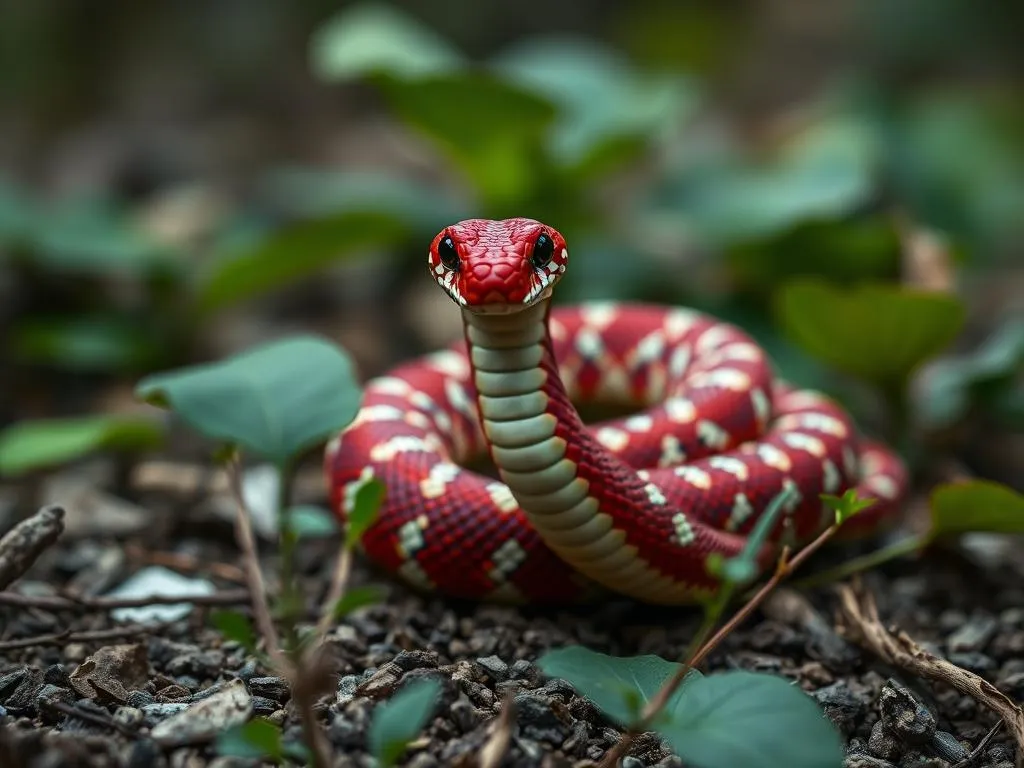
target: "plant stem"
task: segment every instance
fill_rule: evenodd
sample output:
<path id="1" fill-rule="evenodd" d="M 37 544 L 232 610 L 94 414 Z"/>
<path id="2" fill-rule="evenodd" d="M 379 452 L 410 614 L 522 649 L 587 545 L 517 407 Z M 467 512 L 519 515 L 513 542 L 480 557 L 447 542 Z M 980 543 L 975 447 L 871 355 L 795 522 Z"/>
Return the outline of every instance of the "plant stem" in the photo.
<path id="1" fill-rule="evenodd" d="M 900 557 L 917 553 L 929 544 L 929 538 L 924 535 L 918 535 L 905 538 L 861 556 L 853 558 L 834 567 L 808 576 L 794 582 L 793 586 L 803 588 L 819 586 L 846 578 L 862 571 L 873 568 Z"/>
<path id="2" fill-rule="evenodd" d="M 290 665 L 282 655 L 280 643 L 271 615 L 267 599 L 266 589 L 259 564 L 255 539 L 251 524 L 250 512 L 243 495 L 240 464 L 237 457 L 231 457 L 226 466 L 230 490 L 236 504 L 236 539 L 241 550 L 246 574 L 254 617 L 258 629 L 267 647 L 267 652 L 275 666 L 284 671 L 290 669 Z"/>
<path id="3" fill-rule="evenodd" d="M 295 575 L 295 559 L 296 539 L 289 512 L 294 476 L 294 466 L 292 462 L 286 461 L 278 465 L 278 489 L 276 505 L 279 533 L 279 571 L 281 588 L 280 603 L 280 616 L 286 636 L 288 649 L 293 653 L 297 651 L 299 642 L 297 628 L 298 612 L 297 607 L 301 598 Z"/>
<path id="4" fill-rule="evenodd" d="M 752 613 L 767 597 L 775 587 L 837 533 L 840 525 L 833 524 L 790 559 L 788 547 L 784 547 L 772 576 L 709 640 L 705 640 L 731 598 L 734 586 L 727 583 L 706 609 L 703 622 L 687 648 L 685 661 L 676 672 L 659 690 L 645 708 L 640 721 L 628 730 L 616 745 L 606 752 L 600 764 L 601 768 L 613 768 L 637 735 L 647 729 L 683 681 L 690 670 L 699 665 L 720 642 Z"/>

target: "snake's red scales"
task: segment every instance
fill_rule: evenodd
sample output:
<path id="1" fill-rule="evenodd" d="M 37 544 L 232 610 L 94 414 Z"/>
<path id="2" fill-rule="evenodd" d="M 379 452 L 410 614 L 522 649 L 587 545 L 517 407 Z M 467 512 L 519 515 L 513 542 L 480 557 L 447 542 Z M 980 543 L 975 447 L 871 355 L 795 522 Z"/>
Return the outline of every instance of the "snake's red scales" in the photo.
<path id="1" fill-rule="evenodd" d="M 891 518 L 905 493 L 908 478 L 902 462 L 886 447 L 860 437 L 846 412 L 821 394 L 797 390 L 776 379 L 763 351 L 741 330 L 690 310 L 647 305 L 606 303 L 550 308 L 550 293 L 568 266 L 566 244 L 558 231 L 527 218 L 501 221 L 469 220 L 447 227 L 431 242 L 429 271 L 462 311 L 466 340 L 368 381 L 358 418 L 328 448 L 325 461 L 333 505 L 343 518 L 362 481 L 375 476 L 387 487 L 379 519 L 362 538 L 368 557 L 416 586 L 466 598 L 554 602 L 573 601 L 593 592 L 594 583 L 648 602 L 686 603 L 716 587 L 704 564 L 709 553 L 735 555 L 768 503 L 787 486 L 793 491 L 772 540 L 807 540 L 831 520 L 818 494 L 840 494 L 851 486 L 878 503 L 848 523 L 851 531 L 870 531 Z M 584 425 L 572 403 L 612 402 L 634 408 L 633 416 Z M 501 480 L 463 468 L 469 460 L 489 451 Z"/>

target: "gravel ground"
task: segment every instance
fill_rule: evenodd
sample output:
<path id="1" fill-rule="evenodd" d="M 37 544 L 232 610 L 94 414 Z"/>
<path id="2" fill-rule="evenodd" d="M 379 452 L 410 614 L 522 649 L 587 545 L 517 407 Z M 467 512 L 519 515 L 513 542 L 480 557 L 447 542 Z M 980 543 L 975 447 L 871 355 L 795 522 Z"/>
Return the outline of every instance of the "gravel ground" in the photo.
<path id="1" fill-rule="evenodd" d="M 287 738 L 301 735 L 287 683 L 262 668 L 244 649 L 210 628 L 209 604 L 152 626 L 153 616 L 122 614 L 91 598 L 142 569 L 153 570 L 154 553 L 105 537 L 81 534 L 50 547 L 17 585 L 27 604 L 0 606 L 0 767 L 15 768 L 94 766 L 234 766 L 254 763 L 216 755 L 211 740 L 220 729 L 251 711 L 283 726 Z M 505 701 L 514 701 L 516 717 L 505 766 L 592 766 L 619 737 L 618 731 L 564 681 L 544 679 L 532 662 L 545 650 L 575 643 L 615 655 L 655 654 L 674 659 L 683 650 L 699 618 L 693 610 L 649 607 L 617 599 L 595 606 L 556 610 L 465 604 L 413 593 L 359 563 L 352 582 L 384 584 L 388 594 L 384 602 L 360 610 L 331 631 L 327 642 L 338 680 L 318 708 L 339 767 L 373 765 L 364 748 L 368 722 L 376 704 L 413 680 L 435 677 L 442 685 L 442 700 L 431 722 L 406 753 L 404 766 L 473 766 Z M 998 721 L 992 713 L 949 688 L 922 682 L 846 642 L 834 631 L 835 593 L 825 589 L 800 594 L 784 589 L 706 659 L 707 669 L 751 669 L 784 675 L 814 695 L 848 741 L 847 767 L 958 766 Z M 931 651 L 983 676 L 1017 701 L 1024 697 L 1024 580 L 1011 561 L 937 551 L 919 562 L 903 562 L 869 574 L 864 585 L 876 596 L 883 620 L 898 626 Z M 224 525 L 212 524 L 180 545 L 169 563 L 216 588 L 205 602 L 238 601 L 237 552 Z M 318 539 L 302 546 L 303 580 L 312 610 L 326 589 L 337 541 Z M 683 765 L 653 737 L 638 738 L 623 763 L 624 768 Z M 1003 729 L 977 751 L 971 764 L 980 768 L 1012 768 L 1014 753 Z M 58 591 L 84 599 L 81 606 L 54 603 Z M 818 556 L 821 563 L 836 559 L 834 548 Z M 263 563 L 266 574 L 275 572 L 269 553 Z"/>

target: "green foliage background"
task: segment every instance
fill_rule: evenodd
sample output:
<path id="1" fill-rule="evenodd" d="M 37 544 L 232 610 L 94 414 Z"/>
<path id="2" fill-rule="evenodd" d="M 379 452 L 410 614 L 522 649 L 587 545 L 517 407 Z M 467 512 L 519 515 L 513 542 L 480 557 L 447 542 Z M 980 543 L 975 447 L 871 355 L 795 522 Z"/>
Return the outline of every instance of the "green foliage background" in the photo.
<path id="1" fill-rule="evenodd" d="M 295 327 L 324 331 L 336 339 L 359 338 L 352 353 L 363 376 L 439 342 L 410 311 L 423 292 L 422 252 L 436 230 L 459 217 L 528 215 L 547 221 L 566 233 L 575 260 L 555 300 L 617 298 L 691 305 L 739 323 L 767 346 L 786 378 L 836 393 L 876 432 L 900 438 L 911 416 L 938 430 L 978 416 L 1016 431 L 1024 425 L 1020 373 L 1024 350 L 1012 319 L 1024 311 L 1010 286 L 1019 283 L 1024 224 L 1024 55 L 1012 34 L 1024 12 L 1002 0 L 805 3 L 568 2 L 564 3 L 235 2 L 201 5 L 113 2 L 89 10 L 49 0 L 5 7 L 1 25 L 9 41 L 0 124 L 0 317 L 5 326 L 0 423 L 96 412 L 96 392 L 131 383 L 141 375 L 234 352 L 249 342 Z M 907 232 L 927 234 L 955 264 L 954 299 L 905 295 Z M 923 363 L 955 350 L 963 359 L 919 377 Z M 893 413 L 878 416 L 879 392 Z"/>

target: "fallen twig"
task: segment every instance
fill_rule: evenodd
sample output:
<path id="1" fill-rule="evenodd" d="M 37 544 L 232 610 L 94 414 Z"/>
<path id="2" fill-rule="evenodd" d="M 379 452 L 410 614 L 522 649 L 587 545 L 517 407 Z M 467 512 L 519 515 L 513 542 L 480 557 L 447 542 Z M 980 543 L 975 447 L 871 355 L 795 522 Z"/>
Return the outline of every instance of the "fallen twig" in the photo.
<path id="1" fill-rule="evenodd" d="M 249 602 L 249 590 L 225 590 L 204 595 L 156 595 L 130 598 L 96 597 L 76 597 L 29 595 L 8 591 L 0 591 L 0 605 L 56 611 L 72 611 L 83 612 L 91 610 L 108 610 L 143 607 L 153 605 L 167 605 L 188 604 L 207 607 L 233 605 Z"/>
<path id="2" fill-rule="evenodd" d="M 39 646 L 62 646 L 68 644 L 111 640 L 148 634 L 157 634 L 169 627 L 173 622 L 153 624 L 132 624 L 101 630 L 96 630 L 77 632 L 66 630 L 62 632 L 39 635 L 18 639 L 0 641 L 0 651 L 11 650 Z"/>
<path id="3" fill-rule="evenodd" d="M 114 730 L 123 735 L 130 738 L 139 738 L 139 733 L 109 717 L 96 712 L 89 711 L 68 703 L 57 700 L 47 700 L 44 705 L 65 715 L 96 725 Z"/>
<path id="4" fill-rule="evenodd" d="M 864 590 L 855 582 L 856 586 L 839 585 L 840 607 L 839 631 L 844 635 L 889 663 L 902 668 L 920 677 L 948 684 L 964 695 L 968 695 L 1002 717 L 1017 744 L 1017 767 L 1021 768 L 1024 758 L 1024 710 L 990 683 L 977 675 L 932 654 L 922 648 L 902 630 L 891 632 L 882 623 L 873 596 Z"/>
<path id="5" fill-rule="evenodd" d="M 488 739 L 484 744 L 479 753 L 479 768 L 498 768 L 505 757 L 512 734 L 512 729 L 515 719 L 515 709 L 514 698 L 511 694 L 507 694 L 504 699 L 502 707 L 498 716 L 492 723 Z"/>
<path id="6" fill-rule="evenodd" d="M 42 552 L 54 544 L 64 529 L 64 509 L 56 505 L 49 505 L 41 509 L 35 514 L 19 523 L 0 539 L 0 589 L 4 589 L 27 571 Z"/>
<path id="7" fill-rule="evenodd" d="M 1003 720 L 999 720 L 979 742 L 967 757 L 950 767 L 953 768 L 966 768 L 974 762 L 980 755 L 983 750 L 1001 728 L 1003 724 Z"/>

